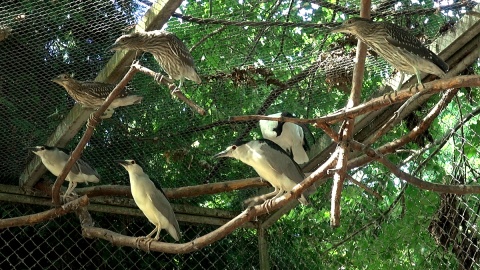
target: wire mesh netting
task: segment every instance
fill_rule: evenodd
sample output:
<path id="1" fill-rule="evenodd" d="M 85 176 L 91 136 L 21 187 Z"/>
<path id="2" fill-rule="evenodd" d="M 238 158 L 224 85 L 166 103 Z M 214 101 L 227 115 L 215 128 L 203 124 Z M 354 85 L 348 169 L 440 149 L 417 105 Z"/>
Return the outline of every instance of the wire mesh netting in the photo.
<path id="1" fill-rule="evenodd" d="M 103 119 L 81 155 L 102 176 L 99 185 L 129 185 L 128 173 L 113 160 L 136 159 L 151 179 L 164 188 L 174 188 L 256 177 L 253 168 L 232 159 L 213 159 L 214 155 L 235 141 L 262 138 L 258 123 L 229 121 L 230 116 L 276 113 L 287 110 L 302 118 L 320 117 L 343 108 L 347 101 L 353 75 L 357 40 L 354 36 L 328 33 L 328 29 L 351 16 L 359 15 L 359 1 L 338 1 L 334 4 L 322 1 L 183 1 L 162 28 L 176 34 L 190 49 L 202 84 L 184 81 L 182 89 L 185 96 L 206 110 L 206 116 L 200 115 L 170 93 L 167 88 L 145 74 L 137 73 L 129 83 L 135 94 L 143 96 L 141 104 L 117 108 L 111 118 Z M 341 227 L 330 228 L 331 180 L 319 187 L 316 193 L 309 197 L 310 206 L 297 206 L 266 229 L 266 247 L 260 244 L 257 228 L 273 215 L 261 216 L 211 245 L 189 254 L 148 253 L 137 248 L 116 246 L 107 241 L 84 237 L 78 215 L 70 214 L 34 225 L 0 229 L 0 237 L 5 244 L 0 249 L 0 268 L 70 268 L 253 269 L 269 267 L 273 269 L 407 269 L 473 269 L 478 268 L 477 220 L 479 208 L 478 195 L 439 194 L 407 184 L 377 163 L 371 163 L 348 173 L 381 196 L 382 200 L 349 181 L 345 182 L 341 204 Z M 1 219 L 19 217 L 51 209 L 50 198 L 38 191 L 35 183 L 55 179 L 49 172 L 37 176 L 26 168 L 38 160 L 26 147 L 46 144 L 68 128 L 65 123 L 74 126 L 79 107 L 63 88 L 50 80 L 65 72 L 82 81 L 93 81 L 117 54 L 108 49 L 120 35 L 132 32 L 137 24 L 147 24 L 146 11 L 158 12 L 159 4 L 148 0 L 116 1 L 33 1 L 2 1 L 0 7 L 0 139 Z M 475 184 L 478 177 L 478 97 L 473 88 L 461 88 L 456 97 L 436 119 L 428 131 L 388 157 L 403 170 L 429 182 L 456 185 Z M 389 21 L 408 29 L 425 44 L 440 44 L 447 34 L 465 30 L 459 26 L 462 20 L 478 7 L 475 1 L 373 1 L 372 16 L 376 21 Z M 170 200 L 177 215 L 182 233 L 181 242 L 188 242 L 213 231 L 244 209 L 242 202 L 246 199 L 265 192 L 264 188 L 250 188 L 209 195 L 202 195 Z M 154 228 L 131 201 L 119 204 L 115 199 L 105 196 L 91 202 L 89 209 L 96 226 L 129 236 L 145 236 Z M 376 95 L 386 80 L 399 73 L 374 51 L 369 48 L 362 92 L 362 102 Z M 437 93 L 384 136 L 371 144 L 377 146 L 393 141 L 413 129 L 441 98 Z M 331 142 L 321 131 L 310 126 L 311 162 L 304 167 L 318 167 Z M 157 72 L 163 72 L 151 54 L 138 51 L 135 55 L 140 64 Z M 57 144 L 73 151 L 86 129 L 83 126 L 68 139 L 59 139 Z M 478 73 L 478 57 L 462 71 L 464 75 Z M 371 135 L 376 129 L 373 124 L 358 131 Z M 171 237 L 162 230 L 160 241 L 173 242 Z M 261 262 L 261 251 L 268 253 L 267 263 Z M 131 63 L 119 63 L 125 72 Z"/>

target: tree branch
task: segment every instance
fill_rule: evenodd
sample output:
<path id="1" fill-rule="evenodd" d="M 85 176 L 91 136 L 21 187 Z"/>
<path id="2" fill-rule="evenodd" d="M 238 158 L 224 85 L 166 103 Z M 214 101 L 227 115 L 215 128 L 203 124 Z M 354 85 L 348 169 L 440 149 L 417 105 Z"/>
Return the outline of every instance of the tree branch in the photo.
<path id="1" fill-rule="evenodd" d="M 339 133 L 340 142 L 339 145 L 339 156 L 333 179 L 333 183 L 331 199 L 330 224 L 332 227 L 336 227 L 340 226 L 340 208 L 341 196 L 345 179 L 347 176 L 347 166 L 349 158 L 350 148 L 348 142 L 353 138 L 354 132 L 355 118 L 349 118 L 343 123 Z M 345 108 L 348 109 L 356 106 L 360 103 L 362 83 L 364 75 L 367 46 L 359 39 L 357 43 L 356 57 L 357 63 L 355 64 L 351 92 L 348 102 Z M 364 18 L 369 18 L 371 2 L 370 0 L 362 0 L 361 5 L 360 16 Z"/>
<path id="2" fill-rule="evenodd" d="M 403 102 L 415 94 L 420 91 L 425 94 L 432 94 L 440 92 L 446 89 L 468 87 L 480 87 L 480 75 L 463 75 L 450 78 L 436 80 L 431 82 L 425 83 L 424 86 L 411 87 L 397 92 L 397 95 L 391 92 L 383 96 L 372 99 L 369 101 L 349 109 L 343 109 L 323 117 L 308 119 L 304 119 L 284 117 L 273 117 L 262 115 L 252 115 L 234 116 L 229 118 L 230 121 L 236 121 L 241 122 L 245 121 L 262 120 L 280 121 L 304 124 L 335 123 L 367 113 L 389 106 L 393 103 Z"/>
<path id="3" fill-rule="evenodd" d="M 207 18 L 199 18 L 187 15 L 177 13 L 173 13 L 171 17 L 179 18 L 186 21 L 194 22 L 198 24 L 218 24 L 228 26 L 237 26 L 242 27 L 246 26 L 257 27 L 266 27 L 270 26 L 283 27 L 295 27 L 310 28 L 325 29 L 337 24 L 326 23 L 322 24 L 312 23 L 286 22 L 270 21 L 234 21 L 217 19 Z"/>
<path id="4" fill-rule="evenodd" d="M 226 181 L 193 186 L 188 186 L 176 188 L 163 188 L 165 194 L 168 199 L 175 199 L 188 198 L 233 191 L 236 190 L 245 189 L 255 187 L 267 187 L 271 185 L 268 182 L 260 180 L 260 176 L 259 177 L 251 178 L 236 180 Z M 131 197 L 131 190 L 130 186 L 116 185 L 97 185 L 95 186 L 75 189 L 75 192 L 80 195 L 86 195 L 91 198 L 101 196 L 110 196 Z M 44 182 L 39 182 L 35 187 L 51 197 L 51 186 Z"/>
<path id="5" fill-rule="evenodd" d="M 370 157 L 371 157 L 382 164 L 390 170 L 394 175 L 403 180 L 419 188 L 426 190 L 443 193 L 448 193 L 460 195 L 471 194 L 480 194 L 480 186 L 464 185 L 449 185 L 433 183 L 422 180 L 414 176 L 404 172 L 397 167 L 383 156 L 376 151 L 359 142 L 354 141 L 350 142 L 358 149 L 364 149 L 363 151 Z"/>
<path id="6" fill-rule="evenodd" d="M 12 218 L 4 219 L 0 219 L 0 229 L 29 225 L 32 225 L 55 218 L 76 210 L 81 207 L 88 205 L 89 201 L 88 196 L 84 196 L 67 203 L 60 207 L 52 209 L 39 213 Z"/>
<path id="7" fill-rule="evenodd" d="M 288 202 L 298 198 L 306 189 L 320 179 L 324 178 L 327 174 L 327 170 L 334 166 L 337 155 L 333 154 L 328 160 L 313 173 L 300 183 L 295 186 L 291 191 L 271 202 L 268 208 L 263 205 L 254 206 L 247 209 L 224 225 L 213 231 L 207 234 L 197 238 L 189 242 L 180 244 L 166 243 L 157 241 L 153 241 L 150 245 L 142 242 L 138 245 L 137 238 L 126 236 L 105 229 L 88 226 L 82 226 L 82 232 L 85 237 L 92 238 L 98 238 L 106 240 L 116 245 L 137 247 L 147 251 L 151 250 L 161 252 L 177 254 L 192 252 L 196 251 L 206 246 L 219 240 L 227 235 L 243 224 L 249 221 L 255 217 L 277 209 L 287 204 Z"/>
<path id="8" fill-rule="evenodd" d="M 375 151 L 383 155 L 388 153 L 392 153 L 401 147 L 402 147 L 422 133 L 427 129 L 439 114 L 448 104 L 453 98 L 458 91 L 456 87 L 455 89 L 447 90 L 439 101 L 418 125 L 405 135 L 399 138 L 376 149 Z M 367 155 L 364 155 L 354 159 L 349 165 L 352 169 L 353 168 L 364 165 L 373 159 Z M 363 149 L 356 149 L 361 151 Z"/>

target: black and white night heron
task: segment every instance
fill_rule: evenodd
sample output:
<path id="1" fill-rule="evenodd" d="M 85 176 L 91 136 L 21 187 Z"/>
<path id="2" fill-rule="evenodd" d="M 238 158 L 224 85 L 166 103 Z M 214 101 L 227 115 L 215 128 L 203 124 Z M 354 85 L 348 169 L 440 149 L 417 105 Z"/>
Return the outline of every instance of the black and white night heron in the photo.
<path id="1" fill-rule="evenodd" d="M 199 84 L 202 82 L 195 69 L 194 60 L 189 50 L 186 46 L 175 34 L 162 30 L 154 30 L 156 31 L 137 32 L 119 37 L 111 47 L 112 50 L 137 50 L 151 53 L 162 68 L 169 76 L 173 80 L 180 80 L 179 88 L 180 89 L 185 78 Z"/>
<path id="2" fill-rule="evenodd" d="M 42 162 L 47 169 L 54 175 L 58 177 L 66 164 L 70 156 L 67 150 L 62 148 L 47 146 L 43 145 L 41 146 L 30 147 L 27 149 L 31 149 L 33 153 L 40 157 Z M 65 199 L 74 189 L 78 183 L 84 183 L 88 184 L 89 182 L 96 183 L 100 182 L 100 177 L 96 170 L 89 166 L 85 161 L 78 159 L 75 163 L 66 177 L 65 180 L 70 182 L 69 183 L 68 187 L 63 197 Z"/>
<path id="3" fill-rule="evenodd" d="M 131 185 L 131 190 L 132 196 L 136 204 L 151 223 L 155 224 L 155 229 L 144 238 L 150 240 L 154 233 L 156 232 L 155 240 L 159 239 L 160 230 L 165 229 L 178 242 L 180 238 L 180 231 L 178 223 L 172 208 L 161 188 L 157 188 L 154 183 L 150 179 L 148 175 L 144 173 L 143 169 L 133 160 L 117 160 L 117 162 L 125 168 L 128 172 Z"/>
<path id="4" fill-rule="evenodd" d="M 403 83 L 404 73 L 415 74 L 419 85 L 422 85 L 420 72 L 432 74 L 442 78 L 448 70 L 448 65 L 433 52 L 427 48 L 414 36 L 405 29 L 394 24 L 386 22 L 374 22 L 369 19 L 355 17 L 346 21 L 341 25 L 330 30 L 334 33 L 339 32 L 353 34 L 364 43 L 371 48 L 393 66 L 401 72 L 400 84 L 397 88 L 398 91 Z"/>
<path id="5" fill-rule="evenodd" d="M 304 180 L 305 176 L 296 162 L 279 146 L 270 140 L 264 139 L 247 141 L 242 141 L 230 146 L 225 150 L 215 155 L 215 157 L 229 157 L 237 159 L 254 168 L 260 177 L 269 182 L 276 190 L 268 195 L 275 195 L 272 200 L 292 190 L 294 186 Z M 310 187 L 298 200 L 304 205 L 309 204 L 305 196 L 315 191 L 315 187 Z"/>
<path id="6" fill-rule="evenodd" d="M 302 164 L 308 162 L 309 158 L 306 152 L 309 150 L 309 146 L 304 134 L 304 128 L 307 128 L 294 123 L 265 120 L 260 120 L 259 124 L 261 131 L 263 137 L 272 141 L 284 149 L 287 153 L 292 155 L 294 160 L 298 164 Z M 294 115 L 288 112 L 282 112 L 274 114 L 268 115 L 274 117 L 295 117 Z"/>
<path id="7" fill-rule="evenodd" d="M 54 82 L 64 87 L 67 92 L 75 101 L 88 108 L 98 109 L 116 86 L 117 85 L 99 82 L 87 81 L 80 81 L 73 79 L 69 74 L 62 74 L 51 80 Z M 143 97 L 136 95 L 130 95 L 129 90 L 125 87 L 111 104 L 102 118 L 106 118 L 111 117 L 115 108 L 123 106 L 127 106 L 140 103 L 142 101 Z"/>

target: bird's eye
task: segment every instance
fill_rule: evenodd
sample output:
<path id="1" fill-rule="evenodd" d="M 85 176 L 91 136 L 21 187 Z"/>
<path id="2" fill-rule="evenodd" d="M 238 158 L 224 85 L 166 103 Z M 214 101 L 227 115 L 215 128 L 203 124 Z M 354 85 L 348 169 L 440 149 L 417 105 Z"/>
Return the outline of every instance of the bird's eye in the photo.
<path id="1" fill-rule="evenodd" d="M 135 161 L 133 160 L 132 159 L 131 164 L 135 164 Z"/>
<path id="2" fill-rule="evenodd" d="M 43 147 L 40 147 L 40 150 L 45 150 L 45 147 L 41 146 Z"/>
<path id="3" fill-rule="evenodd" d="M 234 145 L 232 146 L 232 150 L 234 150 L 238 147 L 235 145 Z"/>

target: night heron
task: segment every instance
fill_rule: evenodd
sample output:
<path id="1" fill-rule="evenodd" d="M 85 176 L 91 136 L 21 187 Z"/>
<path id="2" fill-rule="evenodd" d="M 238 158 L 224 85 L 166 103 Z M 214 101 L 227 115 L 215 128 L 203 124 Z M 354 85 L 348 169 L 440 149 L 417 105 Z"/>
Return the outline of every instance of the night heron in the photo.
<path id="1" fill-rule="evenodd" d="M 155 224 L 155 228 L 149 235 L 142 237 L 152 242 L 151 238 L 156 231 L 156 234 L 154 240 L 158 240 L 161 229 L 165 229 L 178 242 L 180 238 L 180 231 L 178 223 L 172 208 L 161 188 L 157 188 L 154 183 L 150 179 L 148 175 L 144 173 L 143 169 L 133 160 L 117 160 L 117 162 L 127 170 L 130 178 L 132 196 L 136 204 L 151 223 Z"/>
<path id="2" fill-rule="evenodd" d="M 112 50 L 121 50 L 125 49 L 130 50 L 138 50 L 151 53 L 162 68 L 169 76 L 173 80 L 180 80 L 179 88 L 180 89 L 185 78 L 195 82 L 198 84 L 202 82 L 195 69 L 194 60 L 189 50 L 186 46 L 175 34 L 162 30 L 154 30 L 156 31 L 137 32 L 119 37 L 111 47 Z"/>
<path id="3" fill-rule="evenodd" d="M 261 131 L 263 137 L 272 141 L 284 149 L 287 153 L 292 155 L 295 162 L 301 164 L 308 162 L 309 158 L 306 152 L 309 150 L 309 146 L 304 134 L 304 128 L 308 129 L 307 127 L 303 127 L 297 124 L 289 122 L 282 122 L 266 120 L 260 120 L 259 124 Z M 288 112 L 282 112 L 274 114 L 268 115 L 274 117 L 295 117 L 294 115 Z"/>
<path id="4" fill-rule="evenodd" d="M 430 73 L 442 78 L 448 70 L 448 65 L 433 52 L 427 48 L 415 37 L 405 29 L 394 24 L 386 22 L 374 22 L 369 19 L 355 17 L 346 21 L 341 25 L 330 30 L 334 33 L 337 32 L 349 33 L 354 35 L 370 47 L 392 65 L 401 72 L 401 79 L 397 91 L 401 88 L 405 73 L 415 74 L 419 85 L 422 85 L 420 72 Z"/>
<path id="5" fill-rule="evenodd" d="M 302 171 L 298 165 L 280 146 L 269 140 L 266 139 L 247 141 L 238 142 L 230 146 L 223 151 L 215 155 L 215 157 L 229 157 L 237 159 L 254 168 L 258 175 L 271 184 L 276 189 L 271 193 L 264 196 L 275 195 L 272 200 L 292 190 L 294 186 L 301 182 L 305 177 Z M 315 187 L 310 187 L 298 200 L 304 205 L 308 204 L 305 196 L 315 191 Z"/>
<path id="6" fill-rule="evenodd" d="M 70 156 L 68 150 L 61 148 L 42 145 L 41 146 L 29 147 L 27 148 L 32 150 L 33 153 L 40 157 L 42 162 L 47 169 L 54 175 L 58 177 L 67 163 Z M 78 159 L 75 163 L 66 177 L 65 180 L 70 182 L 69 183 L 68 187 L 63 197 L 64 198 L 70 194 L 74 189 L 78 183 L 84 183 L 88 184 L 89 182 L 96 183 L 100 182 L 100 177 L 96 170 L 89 166 L 85 161 Z"/>
<path id="7" fill-rule="evenodd" d="M 54 82 L 64 87 L 68 94 L 76 101 L 86 108 L 98 109 L 116 86 L 117 85 L 98 82 L 76 80 L 67 74 L 62 74 L 51 80 Z M 114 109 L 118 107 L 141 103 L 143 97 L 130 94 L 128 89 L 124 88 L 114 101 L 111 104 L 102 118 L 110 117 Z"/>

